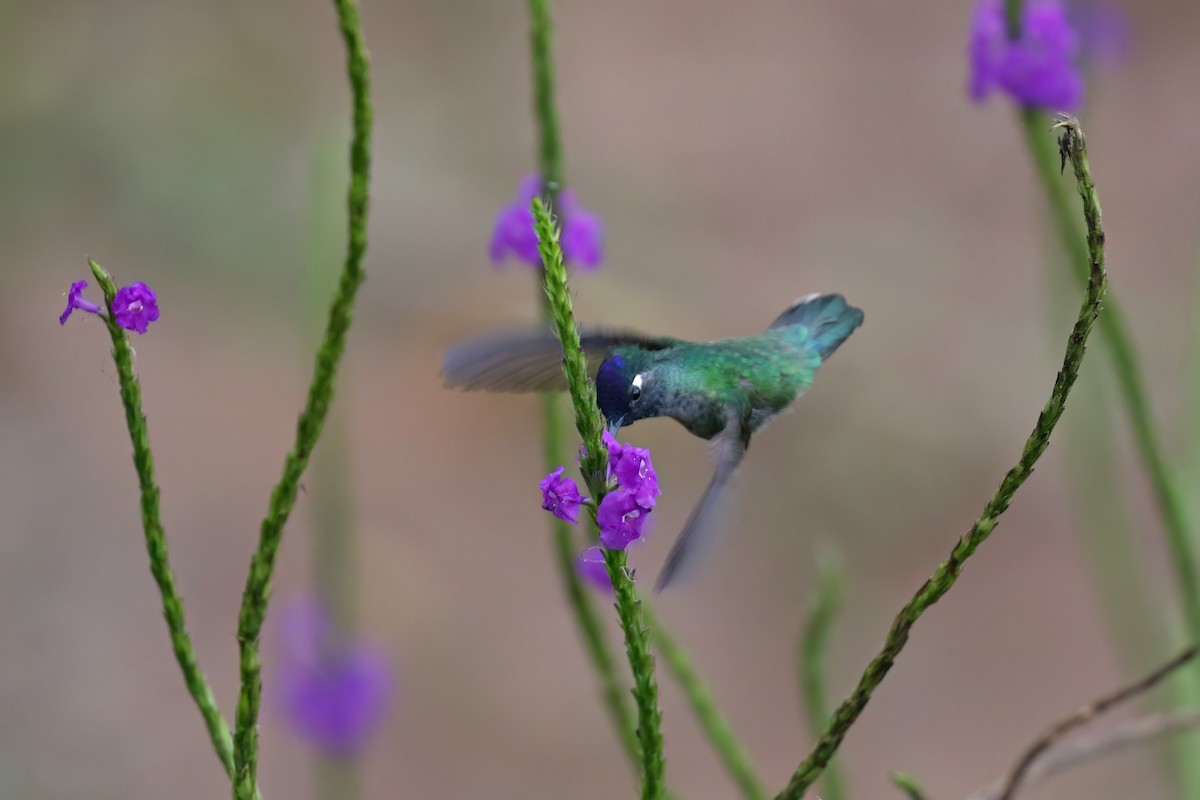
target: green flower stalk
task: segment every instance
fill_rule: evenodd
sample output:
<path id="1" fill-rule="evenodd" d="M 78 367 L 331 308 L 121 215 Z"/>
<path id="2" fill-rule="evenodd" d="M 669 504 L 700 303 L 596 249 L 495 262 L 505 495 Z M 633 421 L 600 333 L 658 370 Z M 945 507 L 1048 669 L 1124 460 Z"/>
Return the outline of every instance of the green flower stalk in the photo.
<path id="1" fill-rule="evenodd" d="M 628 700 L 627 691 L 619 675 L 616 662 L 604 631 L 603 622 L 575 566 L 577 555 L 569 524 L 555 518 L 553 527 L 556 559 L 568 598 L 580 628 L 586 650 L 600 678 L 602 698 L 612 720 L 622 747 L 632 764 L 640 769 L 641 753 L 636 731 L 636 725 Z M 552 420 L 558 423 L 557 411 Z M 547 415 L 547 428 L 552 418 Z"/>
<path id="2" fill-rule="evenodd" d="M 309 606 L 298 604 L 287 612 L 309 623 L 322 612 L 326 613 L 330 632 L 320 644 L 327 658 L 356 639 L 358 618 L 355 565 L 357 530 L 353 514 L 352 463 L 349 453 L 347 410 L 345 406 L 332 410 L 326 422 L 321 451 L 315 454 L 306 479 L 314 520 L 312 547 L 313 588 L 316 602 Z M 305 312 L 301 332 L 315 343 L 323 333 L 322 320 L 328 302 L 327 284 L 335 280 L 339 271 L 340 225 L 335 212 L 342 205 L 336 191 L 336 176 L 343 157 L 341 144 L 332 136 L 322 135 L 311 160 L 313 175 L 305 245 L 306 261 L 302 284 Z M 314 796 L 320 800 L 356 800 L 363 795 L 357 753 L 332 753 L 327 746 L 317 746 L 314 756 Z M 275 679 L 283 683 L 286 670 L 301 671 L 295 664 L 286 663 L 302 645 L 290 641 L 280 652 L 281 670 Z M 329 687 L 344 685 L 329 678 L 330 672 L 324 673 Z"/>
<path id="3" fill-rule="evenodd" d="M 678 644 L 659 620 L 648 603 L 642 599 L 642 612 L 650 631 L 652 642 L 663 658 L 667 669 L 680 687 L 702 730 L 727 771 L 746 800 L 765 800 L 767 796 L 749 756 L 742 747 L 728 723 L 717 709 L 710 689 L 699 676 L 686 651 Z"/>
<path id="4" fill-rule="evenodd" d="M 601 618 L 575 567 L 575 560 L 578 548 L 565 521 L 555 518 L 552 523 L 555 556 L 566 593 L 589 656 L 600 680 L 602 697 L 623 748 L 635 768 L 640 767 L 641 757 L 633 717 L 611 647 L 605 635 Z M 529 0 L 531 61 L 533 72 L 534 106 L 539 135 L 538 160 L 543 189 L 552 202 L 561 187 L 563 176 L 561 139 L 556 111 L 552 46 L 552 25 L 548 0 Z M 547 472 L 566 461 L 562 437 L 563 423 L 560 399 L 548 393 L 542 397 L 544 458 Z M 544 288 L 543 270 L 539 270 L 538 280 L 539 307 L 545 323 L 552 323 L 552 312 Z"/>
<path id="5" fill-rule="evenodd" d="M 1074 108 L 1082 101 L 1083 84 L 1073 43 L 1078 40 L 1066 14 L 1034 16 L 1034 8 L 1017 0 L 1004 0 L 1005 36 L 1019 56 L 1005 86 L 1018 102 L 1018 114 L 1039 178 L 1047 194 L 1055 226 L 1076 280 L 1087 282 L 1087 249 L 1070 193 L 1055 173 L 1062 165 L 1042 133 L 1043 120 L 1037 109 Z M 1171 556 L 1188 640 L 1200 638 L 1200 575 L 1197 571 L 1195 533 L 1190 524 L 1196 510 L 1187 508 L 1167 463 L 1149 404 L 1133 339 L 1116 301 L 1110 298 L 1099 328 L 1112 362 L 1121 398 L 1130 419 L 1135 445 L 1149 482 Z M 1196 745 L 1192 737 L 1177 743 L 1179 776 L 1187 797 L 1200 797 L 1200 764 L 1192 755 Z M 1115 538 L 1114 520 L 1103 517 L 1105 503 L 1088 502 L 1083 509 L 1086 516 L 1103 522 L 1093 529 L 1091 539 L 1101 538 L 1117 549 L 1128 549 Z M 1133 597 L 1138 578 L 1128 569 L 1118 576 L 1101 581 L 1122 592 L 1120 597 L 1105 597 L 1106 606 L 1116 608 Z M 975 83 L 997 45 L 986 32 L 974 31 L 971 61 L 976 72 Z M 1200 669 L 1191 668 L 1186 682 L 1174 682 L 1178 702 L 1190 702 L 1200 695 Z M 1104 541 L 1091 542 L 1091 550 L 1105 554 L 1107 563 L 1122 563 L 1119 554 L 1104 551 Z M 1136 618 L 1135 609 L 1125 608 L 1121 615 L 1108 614 L 1112 619 Z"/>
<path id="6" fill-rule="evenodd" d="M 830 554 L 819 560 L 818 586 L 810 615 L 802 633 L 799 648 L 799 675 L 809 727 L 814 736 L 820 736 L 829 720 L 828 695 L 825 680 L 827 642 L 840 607 L 844 588 L 844 577 L 840 563 Z M 820 787 L 824 800 L 843 800 L 846 796 L 845 781 L 836 763 L 831 761 L 823 774 Z"/>
<path id="7" fill-rule="evenodd" d="M 581 459 L 583 475 L 598 508 L 606 492 L 607 449 L 602 445 L 603 422 L 596 401 L 595 390 L 588 378 L 586 361 L 575 322 L 556 224 L 540 198 L 534 198 L 533 210 L 544 268 L 545 286 L 558 338 L 563 348 L 563 368 L 568 382 L 577 428 L 586 449 Z M 649 650 L 649 638 L 639 600 L 622 550 L 605 550 L 605 560 L 614 591 L 618 616 L 625 638 L 627 654 L 634 680 L 633 694 L 638 714 L 637 734 L 642 762 L 642 800 L 660 800 L 665 794 L 663 745 L 657 687 L 654 671 L 654 659 Z"/>
<path id="8" fill-rule="evenodd" d="M 1111 357 L 1119 388 L 1129 414 L 1136 446 L 1145 469 L 1163 523 L 1180 594 L 1189 639 L 1200 639 L 1200 576 L 1197 572 L 1197 555 L 1193 534 L 1186 518 L 1185 508 L 1167 464 L 1146 395 L 1135 348 L 1123 315 L 1113 298 L 1108 298 L 1106 313 L 1100 324 L 1100 331 Z M 1046 190 L 1060 238 L 1079 279 L 1084 280 L 1091 242 L 1085 242 L 1079 233 L 1072 210 L 1073 203 L 1067 191 L 1055 174 L 1057 165 L 1053 154 L 1043 141 L 1043 118 L 1036 110 L 1025 108 L 1020 113 L 1022 126 L 1041 181 Z M 1081 187 L 1086 212 L 1087 196 Z"/>
<path id="9" fill-rule="evenodd" d="M 372 112 L 369 96 L 368 60 L 356 0 L 334 0 L 341 33 L 347 49 L 347 68 L 353 96 L 353 136 L 350 155 L 351 175 L 348 196 L 348 244 L 345 262 L 322 343 L 319 348 L 307 402 L 299 418 L 294 446 L 287 456 L 281 480 L 273 490 L 267 514 L 261 526 L 258 546 L 251 560 L 238 621 L 241 687 L 237 710 L 234 749 L 234 795 L 235 800 L 251 800 L 257 791 L 258 719 L 261 702 L 261 659 L 258 640 L 266 617 L 272 572 L 285 525 L 295 503 L 299 483 L 318 440 L 332 400 L 338 368 L 351 322 L 355 296 L 364 278 L 362 262 L 367 242 L 368 191 L 370 172 L 370 133 Z"/>
<path id="10" fill-rule="evenodd" d="M 1114 299 L 1109 297 L 1099 330 L 1110 356 L 1119 391 L 1130 419 L 1135 445 L 1149 481 L 1162 524 L 1175 575 L 1187 640 L 1200 640 L 1200 578 L 1194 534 L 1187 517 L 1187 511 L 1167 463 L 1146 394 L 1135 347 L 1124 317 Z M 1078 279 L 1090 244 L 1081 234 L 1072 210 L 1075 203 L 1055 173 L 1060 163 L 1042 137 L 1043 121 L 1035 109 L 1020 110 L 1020 118 L 1027 145 L 1048 198 L 1058 234 Z M 1200 797 L 1200 767 L 1192 753 L 1197 737 L 1189 736 L 1180 740 L 1177 767 L 1185 796 Z M 1180 702 L 1192 702 L 1200 693 L 1200 670 L 1193 666 L 1186 670 L 1187 684 L 1174 683 Z"/>
<path id="11" fill-rule="evenodd" d="M 1018 462 L 1004 477 L 997 491 L 986 503 L 982 514 L 965 536 L 956 543 L 949 556 L 897 615 L 881 650 L 868 666 L 854 691 L 835 712 L 826 730 L 812 751 L 798 767 L 776 800 L 800 800 L 822 773 L 906 644 L 915 622 L 951 589 L 961 573 L 965 563 L 991 534 L 1016 492 L 1032 473 L 1035 464 L 1048 446 L 1050 437 L 1061 416 L 1085 354 L 1087 341 L 1100 312 L 1107 284 L 1104 262 L 1104 234 L 1101 224 L 1100 207 L 1090 172 L 1083 133 L 1074 119 L 1065 119 L 1058 125 L 1063 129 L 1060 146 L 1063 157 L 1071 162 L 1081 196 L 1087 229 L 1089 276 L 1085 297 L 1067 343 L 1065 356 L 1050 396 L 1024 446 Z"/>
<path id="12" fill-rule="evenodd" d="M 642 765 L 642 752 L 612 653 L 604 634 L 599 615 L 575 568 L 575 547 L 568 524 L 557 518 L 553 524 L 556 557 L 568 597 L 584 639 L 585 646 L 600 678 L 604 700 L 624 749 L 636 765 Z M 701 727 L 737 785 L 748 800 L 757 800 L 765 796 L 748 758 L 716 708 L 709 690 L 698 676 L 685 650 L 677 644 L 654 616 L 647 600 L 637 599 L 651 629 L 653 641 L 683 691 Z M 543 194 L 553 205 L 564 185 L 563 155 L 556 107 L 552 47 L 552 25 L 549 0 L 528 0 L 530 19 L 530 43 L 535 117 L 539 131 L 538 160 Z M 545 467 L 549 472 L 563 462 L 561 408 L 557 396 L 543 396 Z M 539 289 L 543 319 L 548 323 L 554 322 L 549 296 Z M 586 214 L 576 208 L 570 214 L 570 219 L 583 226 Z M 593 465 L 592 476 L 605 474 L 602 466 Z M 568 204 L 566 194 L 557 207 L 561 213 Z M 604 449 L 592 446 L 589 453 Z"/>
<path id="13" fill-rule="evenodd" d="M 108 313 L 103 318 L 113 344 L 113 357 L 133 450 L 133 459 L 139 482 L 142 523 L 151 572 L 159 591 L 175 657 L 183 674 L 188 691 L 203 717 L 212 745 L 227 774 L 232 778 L 234 774 L 233 742 L 230 730 L 217 705 L 214 695 L 199 666 L 191 638 L 186 628 L 183 601 L 178 591 L 169 559 L 165 532 L 161 520 L 159 487 L 156 482 L 147 424 L 142 405 L 140 383 L 134 370 L 134 355 L 125 330 L 118 325 L 112 305 L 119 289 L 110 275 L 94 260 L 88 259 L 88 263 L 104 294 Z"/>
<path id="14" fill-rule="evenodd" d="M 1019 38 L 1021 33 L 1021 18 L 1022 4 L 1021 0 L 1005 0 L 1004 6 L 1005 33 L 1010 40 L 1015 40 Z"/>
<path id="15" fill-rule="evenodd" d="M 541 178 L 550 191 L 550 201 L 563 185 L 563 163 L 561 141 L 555 99 L 554 71 L 552 53 L 552 23 L 549 7 L 550 0 L 529 0 L 531 62 L 532 60 L 535 115 L 539 124 L 539 160 Z"/>

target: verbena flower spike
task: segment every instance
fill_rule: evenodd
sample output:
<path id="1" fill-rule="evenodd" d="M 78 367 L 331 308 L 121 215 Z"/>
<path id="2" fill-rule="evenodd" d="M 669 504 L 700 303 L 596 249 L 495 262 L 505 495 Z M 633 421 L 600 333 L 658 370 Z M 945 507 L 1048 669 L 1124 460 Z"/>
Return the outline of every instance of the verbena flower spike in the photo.
<path id="1" fill-rule="evenodd" d="M 1007 30 L 1003 0 L 980 0 L 975 10 L 970 37 L 971 96 L 977 103 L 985 100 L 994 87 L 1003 90 L 1021 104 L 1053 111 L 1077 111 L 1083 102 L 1084 84 L 1078 63 L 1079 41 L 1060 0 L 1032 0 L 1024 4 L 1020 35 L 1012 39 Z"/>
<path id="2" fill-rule="evenodd" d="M 496 218 L 489 247 L 489 256 L 494 264 L 500 264 L 511 255 L 531 266 L 541 267 L 538 251 L 538 241 L 533 229 L 534 220 L 530 207 L 531 200 L 543 189 L 543 178 L 533 173 L 522 179 L 515 200 L 501 209 Z M 556 209 L 564 221 L 560 242 L 567 265 L 585 269 L 596 269 L 603 259 L 603 223 L 597 215 L 579 205 L 574 192 L 569 189 L 560 189 L 556 196 Z"/>

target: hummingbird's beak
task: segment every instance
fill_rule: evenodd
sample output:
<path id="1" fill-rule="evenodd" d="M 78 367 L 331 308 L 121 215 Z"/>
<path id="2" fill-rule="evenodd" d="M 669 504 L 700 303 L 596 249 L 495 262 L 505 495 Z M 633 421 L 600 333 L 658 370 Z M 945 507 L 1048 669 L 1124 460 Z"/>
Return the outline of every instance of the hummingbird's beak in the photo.
<path id="1" fill-rule="evenodd" d="M 606 427 L 608 431 L 614 438 L 619 430 L 622 426 L 624 419 L 624 415 L 613 420 L 606 420 Z"/>

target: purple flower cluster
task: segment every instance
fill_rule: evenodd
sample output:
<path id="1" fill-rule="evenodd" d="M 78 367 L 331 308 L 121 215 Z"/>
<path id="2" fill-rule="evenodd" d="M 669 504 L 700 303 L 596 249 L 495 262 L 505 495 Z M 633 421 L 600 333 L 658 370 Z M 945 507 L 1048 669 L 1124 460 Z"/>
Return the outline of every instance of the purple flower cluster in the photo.
<path id="1" fill-rule="evenodd" d="M 149 324 L 157 320 L 160 314 L 155 292 L 143 282 L 136 282 L 127 286 L 121 287 L 115 294 L 112 305 L 113 317 L 119 327 L 142 334 L 147 331 Z M 69 289 L 67 306 L 60 316 L 60 324 L 64 324 L 76 309 L 84 312 L 98 315 L 102 313 L 101 307 L 83 298 L 82 293 L 87 286 L 87 281 L 75 281 Z"/>
<path id="2" fill-rule="evenodd" d="M 1020 37 L 1011 40 L 1007 33 L 1003 0 L 979 0 L 972 21 L 969 50 L 971 70 L 970 93 L 975 102 L 983 102 L 994 86 L 1002 89 L 1023 105 L 1038 107 L 1053 111 L 1077 111 L 1083 102 L 1084 84 L 1078 64 L 1079 39 L 1060 0 L 1028 0 L 1023 4 Z"/>
<path id="3" fill-rule="evenodd" d="M 381 652 L 365 644 L 335 641 L 332 622 L 322 605 L 306 600 L 284 610 L 280 632 L 279 694 L 287 722 L 295 732 L 329 755 L 348 757 L 360 751 L 387 711 L 393 692 L 393 679 L 387 660 Z"/>
<path id="4" fill-rule="evenodd" d="M 617 488 L 606 494 L 597 511 L 597 519 L 601 542 L 607 549 L 624 550 L 629 544 L 643 537 L 643 529 L 661 491 L 658 486 L 657 474 L 652 467 L 649 450 L 619 443 L 607 430 L 604 435 L 604 442 L 609 452 L 610 475 L 616 480 Z"/>
<path id="5" fill-rule="evenodd" d="M 540 267 L 541 263 L 531 206 L 533 198 L 540 192 L 542 183 L 540 175 L 527 175 L 520 183 L 516 199 L 501 209 L 496 218 L 489 247 L 489 255 L 494 265 L 503 262 L 510 254 L 531 266 Z M 572 189 L 562 189 L 557 196 L 556 214 L 562 220 L 561 245 L 565 263 L 587 269 L 597 268 L 603 257 L 603 223 L 597 215 L 580 206 Z"/>
<path id="6" fill-rule="evenodd" d="M 617 484 L 605 495 L 597 510 L 596 517 L 603 549 L 622 550 L 645 535 L 647 522 L 661 492 L 648 450 L 621 444 L 607 430 L 603 435 L 603 442 L 609 454 L 609 479 Z M 574 480 L 563 476 L 564 467 L 560 466 L 541 480 L 542 508 L 551 512 L 558 518 L 573 524 L 577 521 L 579 508 L 586 501 Z M 580 574 L 589 582 L 601 589 L 612 591 L 602 548 L 594 545 L 579 555 L 576 566 Z"/>

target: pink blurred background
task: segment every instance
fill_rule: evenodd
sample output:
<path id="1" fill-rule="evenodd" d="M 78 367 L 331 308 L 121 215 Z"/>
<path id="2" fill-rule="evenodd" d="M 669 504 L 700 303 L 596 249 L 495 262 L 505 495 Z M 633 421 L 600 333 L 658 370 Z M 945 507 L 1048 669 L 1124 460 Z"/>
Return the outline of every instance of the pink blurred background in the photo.
<path id="1" fill-rule="evenodd" d="M 831 645 L 830 687 L 840 700 L 882 642 L 891 618 L 967 528 L 1014 459 L 1047 395 L 1078 300 L 1063 291 L 1041 196 L 1011 108 L 1001 97 L 975 108 L 965 98 L 968 3 L 812 2 L 557 2 L 558 85 L 569 182 L 608 225 L 607 266 L 574 282 L 579 317 L 699 339 L 758 332 L 796 295 L 838 290 L 866 311 L 866 320 L 795 411 L 757 440 L 741 475 L 736 530 L 701 577 L 658 599 L 660 614 L 689 649 L 770 787 L 779 787 L 809 748 L 793 657 L 822 544 L 836 543 L 848 565 L 850 592 Z M 235 617 L 249 556 L 309 378 L 314 323 L 302 280 L 315 263 L 331 285 L 340 257 L 348 104 L 341 45 L 329 3 L 55 2 L 0 5 L 0 412 L 0 795 L 19 798 L 217 797 L 229 790 L 173 661 L 143 549 L 129 448 L 103 330 L 86 319 L 57 326 L 63 292 L 92 255 L 124 281 L 144 280 L 158 289 L 163 319 L 136 346 L 173 557 L 201 661 L 227 714 L 237 696 Z M 398 704 L 363 759 L 365 797 L 622 797 L 634 791 L 560 590 L 535 483 L 543 475 L 536 400 L 448 393 L 436 377 L 441 351 L 466 332 L 533 317 L 536 289 L 526 267 L 490 268 L 485 250 L 493 214 L 535 164 L 523 2 L 367 2 L 362 9 L 375 72 L 375 171 L 367 273 L 335 408 L 350 457 L 361 626 L 397 663 Z M 894 797 L 889 772 L 910 771 L 937 797 L 956 798 L 1001 774 L 1046 723 L 1170 656 L 1173 645 L 1121 658 L 1089 581 L 1061 438 L 950 595 L 929 612 L 839 755 L 855 798 Z M 1155 0 L 1131 8 L 1132 52 L 1125 64 L 1093 73 L 1085 122 L 1108 229 L 1111 278 L 1137 337 L 1155 410 L 1173 459 L 1188 458 L 1186 393 L 1198 255 L 1200 8 L 1183 0 Z M 670 421 L 648 421 L 624 436 L 652 449 L 663 486 L 657 535 L 633 556 L 643 575 L 653 574 L 707 478 L 706 447 Z M 1175 618 L 1172 577 L 1122 414 L 1083 433 L 1115 444 L 1139 553 L 1163 625 Z M 670 680 L 662 677 L 669 782 L 681 798 L 735 796 Z M 1170 797 L 1156 759 L 1145 749 L 1095 764 L 1022 796 L 1031 798 Z M 267 797 L 311 797 L 311 752 L 266 709 L 261 777 Z M 314 480 L 306 482 L 277 570 L 275 598 L 304 593 L 310 583 Z M 1109 363 L 1097 347 L 1080 390 L 1096 392 Z"/>

